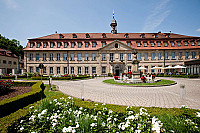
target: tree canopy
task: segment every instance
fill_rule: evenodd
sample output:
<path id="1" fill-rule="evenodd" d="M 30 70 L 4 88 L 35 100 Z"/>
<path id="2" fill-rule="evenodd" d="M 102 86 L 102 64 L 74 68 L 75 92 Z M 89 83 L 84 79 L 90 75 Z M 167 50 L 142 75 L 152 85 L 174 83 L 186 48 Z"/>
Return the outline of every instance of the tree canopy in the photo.
<path id="1" fill-rule="evenodd" d="M 14 39 L 11 40 L 5 37 L 3 37 L 0 33 L 0 47 L 1 49 L 5 49 L 10 51 L 18 56 L 22 56 L 23 59 L 24 54 L 23 50 L 23 46 L 19 44 L 21 43 L 20 42 Z"/>

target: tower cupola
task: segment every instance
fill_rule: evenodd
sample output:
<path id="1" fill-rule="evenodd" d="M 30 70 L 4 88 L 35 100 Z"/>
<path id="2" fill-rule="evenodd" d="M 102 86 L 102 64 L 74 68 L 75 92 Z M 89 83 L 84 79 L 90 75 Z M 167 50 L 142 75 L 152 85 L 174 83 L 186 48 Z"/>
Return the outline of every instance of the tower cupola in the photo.
<path id="1" fill-rule="evenodd" d="M 111 27 L 111 33 L 113 34 L 117 34 L 117 27 L 116 29 L 117 25 L 117 22 L 114 17 L 114 9 L 113 12 L 113 18 L 110 25 Z"/>

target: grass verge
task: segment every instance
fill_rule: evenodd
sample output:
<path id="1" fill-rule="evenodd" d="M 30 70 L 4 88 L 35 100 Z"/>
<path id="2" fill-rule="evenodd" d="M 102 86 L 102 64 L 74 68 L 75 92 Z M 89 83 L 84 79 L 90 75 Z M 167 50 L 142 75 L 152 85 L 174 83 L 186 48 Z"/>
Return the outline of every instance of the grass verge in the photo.
<path id="1" fill-rule="evenodd" d="M 161 81 L 154 83 L 142 83 L 136 84 L 122 83 L 115 82 L 114 79 L 107 79 L 109 80 L 105 80 L 102 82 L 106 83 L 118 85 L 122 85 L 135 86 L 156 86 L 167 85 L 176 83 L 176 82 L 171 80 L 167 80 L 161 79 Z"/>

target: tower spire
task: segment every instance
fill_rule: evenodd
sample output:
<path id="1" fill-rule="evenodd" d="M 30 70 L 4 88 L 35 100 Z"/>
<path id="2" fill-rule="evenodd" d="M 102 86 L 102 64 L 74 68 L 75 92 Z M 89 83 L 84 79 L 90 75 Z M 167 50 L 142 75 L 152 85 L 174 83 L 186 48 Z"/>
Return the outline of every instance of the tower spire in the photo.
<path id="1" fill-rule="evenodd" d="M 114 9 L 113 12 L 113 18 L 110 25 L 111 27 L 111 33 L 113 34 L 117 34 L 117 28 L 116 30 L 117 24 L 117 22 L 114 17 Z"/>

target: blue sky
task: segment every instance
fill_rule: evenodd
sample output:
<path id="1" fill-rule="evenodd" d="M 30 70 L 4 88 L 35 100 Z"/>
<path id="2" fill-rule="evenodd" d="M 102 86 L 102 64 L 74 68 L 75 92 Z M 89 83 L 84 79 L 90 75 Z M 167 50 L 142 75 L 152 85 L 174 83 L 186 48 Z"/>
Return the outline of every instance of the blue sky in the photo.
<path id="1" fill-rule="evenodd" d="M 29 38 L 33 38 L 52 34 L 56 31 L 59 33 L 76 33 L 83 32 L 92 33 L 90 32 L 98 33 L 100 32 L 109 33 L 111 29 L 110 27 L 110 23 L 112 19 L 113 8 L 115 12 L 115 17 L 118 23 L 118 32 L 123 33 L 132 32 L 130 33 L 151 32 L 167 32 L 172 31 L 172 33 L 195 36 L 200 36 L 200 0 L 0 0 L 0 34 L 10 39 L 15 39 L 19 40 L 21 45 L 26 46 L 27 40 Z"/>

